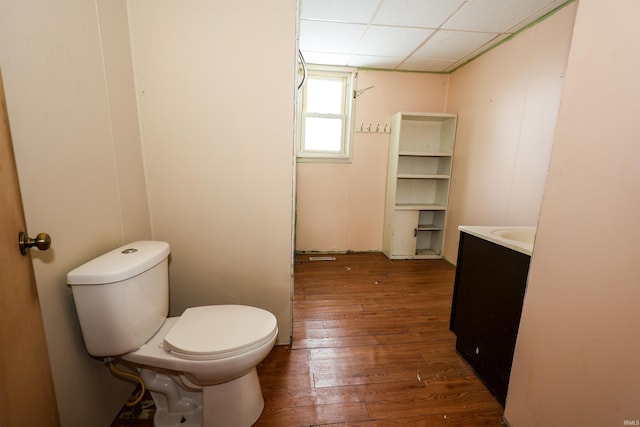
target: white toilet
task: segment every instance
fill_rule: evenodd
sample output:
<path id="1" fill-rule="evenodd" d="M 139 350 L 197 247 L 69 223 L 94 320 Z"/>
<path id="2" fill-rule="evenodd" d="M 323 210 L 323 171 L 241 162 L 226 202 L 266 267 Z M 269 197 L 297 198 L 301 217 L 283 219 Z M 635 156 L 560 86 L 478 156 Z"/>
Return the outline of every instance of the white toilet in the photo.
<path id="1" fill-rule="evenodd" d="M 118 248 L 90 261 L 68 273 L 67 279 L 72 291 L 86 347 L 90 355 L 107 359 L 118 358 L 136 365 L 140 374 L 156 405 L 155 426 L 249 427 L 256 421 L 262 412 L 264 403 L 256 368 L 273 347 L 278 333 L 276 318 L 272 313 L 258 308 L 239 305 L 218 305 L 189 308 L 179 317 L 167 318 L 169 302 L 168 257 L 170 252 L 169 243 L 154 241 L 138 241 Z"/>

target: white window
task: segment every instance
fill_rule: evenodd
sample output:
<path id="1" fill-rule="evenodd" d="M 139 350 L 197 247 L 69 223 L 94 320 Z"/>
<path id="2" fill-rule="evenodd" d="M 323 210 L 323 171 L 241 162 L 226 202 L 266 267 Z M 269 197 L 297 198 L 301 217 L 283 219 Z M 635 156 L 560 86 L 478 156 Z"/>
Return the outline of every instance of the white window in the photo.
<path id="1" fill-rule="evenodd" d="M 297 157 L 301 161 L 350 161 L 351 151 L 350 143 L 352 131 L 351 118 L 353 99 L 353 83 L 355 72 L 351 71 L 337 71 L 324 68 L 310 68 L 302 91 L 299 121 L 300 127 Z"/>

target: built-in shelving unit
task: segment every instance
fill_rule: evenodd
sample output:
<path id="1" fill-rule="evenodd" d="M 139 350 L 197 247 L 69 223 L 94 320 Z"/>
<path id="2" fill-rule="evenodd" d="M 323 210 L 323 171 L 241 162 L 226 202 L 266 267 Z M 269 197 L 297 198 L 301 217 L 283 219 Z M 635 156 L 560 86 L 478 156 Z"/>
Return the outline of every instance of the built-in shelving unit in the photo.
<path id="1" fill-rule="evenodd" d="M 393 116 L 391 128 L 383 241 L 383 252 L 391 259 L 432 258 L 440 258 L 442 254 L 445 223 L 449 192 L 457 116 L 453 114 L 435 113 L 409 113 L 399 112 Z"/>

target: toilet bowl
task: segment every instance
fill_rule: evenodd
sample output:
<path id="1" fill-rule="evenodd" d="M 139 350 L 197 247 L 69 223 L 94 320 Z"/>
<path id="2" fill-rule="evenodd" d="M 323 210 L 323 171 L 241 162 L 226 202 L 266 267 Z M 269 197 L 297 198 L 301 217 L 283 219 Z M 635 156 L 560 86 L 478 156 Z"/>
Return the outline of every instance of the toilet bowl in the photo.
<path id="1" fill-rule="evenodd" d="M 157 333 L 140 348 L 125 355 L 120 358 L 137 366 L 156 403 L 156 426 L 194 425 L 229 426 L 251 426 L 262 413 L 264 403 L 255 366 L 265 358 L 275 343 L 278 331 L 274 316 L 269 312 L 252 307 L 231 305 L 197 307 L 188 309 L 179 317 L 168 318 Z M 182 344 L 178 351 L 172 347 L 174 342 Z M 201 424 L 201 417 L 211 422 Z M 212 347 L 204 348 L 208 340 Z M 211 416 L 200 415 L 203 411 Z M 203 399 L 208 404 L 203 406 Z"/>
<path id="2" fill-rule="evenodd" d="M 276 317 L 264 309 L 242 305 L 214 305 L 189 308 L 180 316 L 168 318 L 168 265 L 169 245 L 164 242 L 152 242 L 142 241 L 120 247 L 75 269 L 66 276 L 72 290 L 85 343 L 90 355 L 107 359 L 118 358 L 135 365 L 156 405 L 154 426 L 249 427 L 260 417 L 264 404 L 256 367 L 267 355 L 275 343 L 278 332 Z"/>

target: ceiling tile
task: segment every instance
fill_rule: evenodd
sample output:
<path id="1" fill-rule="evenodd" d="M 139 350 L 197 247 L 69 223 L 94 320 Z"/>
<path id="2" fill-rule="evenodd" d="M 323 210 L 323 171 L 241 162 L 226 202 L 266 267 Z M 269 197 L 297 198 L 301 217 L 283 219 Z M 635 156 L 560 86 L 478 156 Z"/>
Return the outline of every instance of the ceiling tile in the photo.
<path id="1" fill-rule="evenodd" d="M 505 32 L 520 22 L 528 18 L 536 12 L 555 2 L 555 0 L 524 0 L 520 1 L 508 0 L 471 0 L 466 4 L 442 27 L 448 29 L 487 32 Z"/>
<path id="2" fill-rule="evenodd" d="M 376 26 L 370 26 L 363 37 L 357 48 L 355 53 L 362 55 L 388 56 L 393 57 L 401 56 L 403 57 L 408 55 L 433 33 L 433 30 L 425 29 Z"/>
<path id="3" fill-rule="evenodd" d="M 348 60 L 348 65 L 352 67 L 368 68 L 387 69 L 394 69 L 403 61 L 404 57 L 386 57 L 374 56 L 354 55 Z"/>
<path id="4" fill-rule="evenodd" d="M 348 66 L 351 55 L 347 54 L 328 53 L 318 52 L 304 52 L 303 55 L 306 63 L 309 64 L 335 65 L 336 66 Z"/>
<path id="5" fill-rule="evenodd" d="M 511 34 L 571 0 L 299 0 L 301 17 L 299 45 L 309 63 L 374 68 L 422 71 L 449 72 L 481 54 Z"/>
<path id="6" fill-rule="evenodd" d="M 438 28 L 448 19 L 450 15 L 458 9 L 465 0 L 383 0 L 382 4 L 373 20 L 373 24 L 431 28 Z"/>
<path id="7" fill-rule="evenodd" d="M 301 20 L 300 25 L 300 49 L 304 51 L 309 51 L 339 53 L 351 53 L 358 43 L 367 27 L 366 25 L 358 24 L 350 24 L 327 22 Z"/>
<path id="8" fill-rule="evenodd" d="M 450 71 L 456 68 L 473 59 L 477 56 L 490 50 L 494 46 L 498 45 L 502 41 L 511 36 L 508 34 L 501 34 L 496 37 L 488 43 L 477 49 L 469 52 L 468 54 L 461 58 L 457 61 L 452 66 L 448 67 L 445 71 Z"/>
<path id="9" fill-rule="evenodd" d="M 441 59 L 454 61 L 460 59 L 465 56 L 470 52 L 474 51 L 495 38 L 498 34 L 443 30 L 439 30 L 422 46 L 412 55 L 417 58 L 422 58 Z"/>
<path id="10" fill-rule="evenodd" d="M 369 23 L 376 10 L 380 0 L 300 0 L 300 18 L 304 19 L 323 20 L 339 22 L 364 23 Z"/>
<path id="11" fill-rule="evenodd" d="M 417 58 L 412 56 L 404 62 L 397 67 L 400 70 L 423 71 L 428 71 L 437 72 L 444 71 L 448 68 L 453 64 L 455 64 L 455 61 L 441 60 L 437 59 L 433 59 Z"/>
<path id="12" fill-rule="evenodd" d="M 510 27 L 506 32 L 513 33 L 521 29 L 532 22 L 557 8 L 563 4 L 567 2 L 567 0 L 557 0 L 553 1 L 548 1 L 546 6 L 539 10 L 533 15 L 531 15 L 521 22 L 517 23 L 512 27 Z"/>

